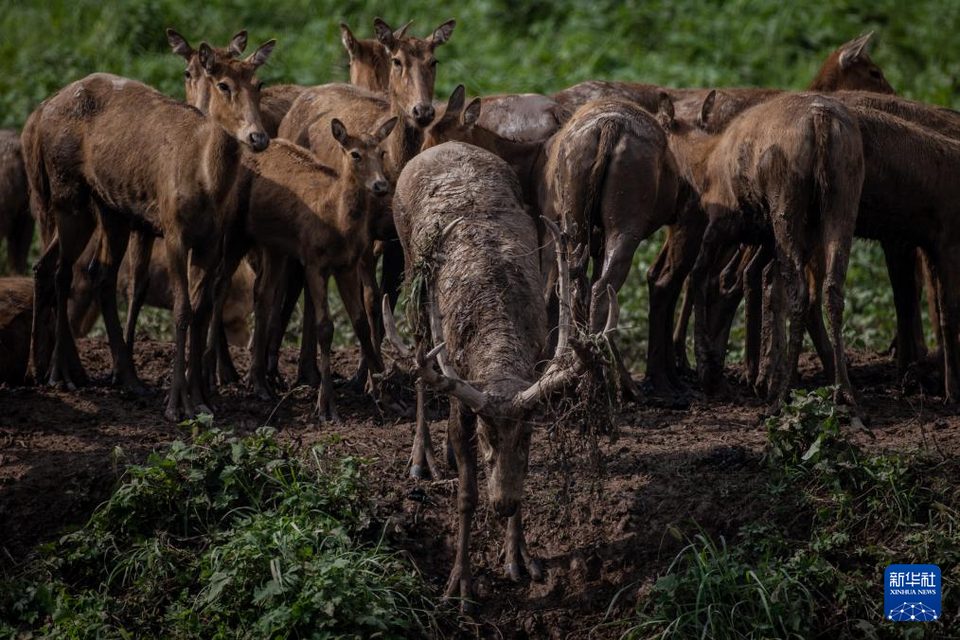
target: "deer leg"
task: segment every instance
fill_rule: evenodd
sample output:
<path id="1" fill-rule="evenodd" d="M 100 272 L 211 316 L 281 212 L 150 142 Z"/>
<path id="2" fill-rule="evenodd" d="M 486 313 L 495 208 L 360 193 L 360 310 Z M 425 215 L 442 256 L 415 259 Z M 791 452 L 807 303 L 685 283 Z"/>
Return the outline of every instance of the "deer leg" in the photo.
<path id="1" fill-rule="evenodd" d="M 848 401 L 854 408 L 859 404 L 857 395 L 850 380 L 846 361 L 843 334 L 843 315 L 845 303 L 844 284 L 846 279 L 852 242 L 852 227 L 847 234 L 841 229 L 836 229 L 831 225 L 826 225 L 824 242 L 825 264 L 826 271 L 822 289 L 831 328 L 835 382 L 838 386 L 836 402 Z M 817 311 L 822 327 L 822 316 L 817 306 Z"/>
<path id="2" fill-rule="evenodd" d="M 200 413 L 213 413 L 212 404 L 207 396 L 206 384 L 209 379 L 205 373 L 204 358 L 213 306 L 213 297 L 217 266 L 220 260 L 218 251 L 201 255 L 191 250 L 190 259 L 191 304 L 194 311 L 189 334 L 190 347 L 187 379 L 189 392 L 193 404 Z"/>
<path id="3" fill-rule="evenodd" d="M 781 275 L 784 281 L 790 307 L 790 322 L 786 358 L 782 360 L 778 373 L 777 397 L 779 403 L 784 403 L 788 400 L 792 381 L 794 377 L 803 343 L 807 318 L 809 311 L 809 292 L 804 277 L 804 262 L 799 255 L 796 248 L 787 248 L 780 244 L 778 248 L 778 259 L 780 263 Z M 801 236 L 793 236 L 795 240 Z"/>
<path id="4" fill-rule="evenodd" d="M 313 296 L 303 295 L 303 313 L 301 331 L 301 338 L 297 380 L 298 384 L 307 384 L 311 386 L 316 386 L 321 383 L 322 377 L 321 372 L 317 367 L 317 312 Z M 310 282 L 310 276 L 306 273 L 306 281 Z"/>
<path id="5" fill-rule="evenodd" d="M 419 480 L 431 478 L 436 479 L 441 478 L 435 459 L 431 436 L 425 410 L 425 388 L 426 384 L 422 378 L 418 378 L 415 384 L 416 392 L 416 428 L 411 459 L 411 477 Z"/>
<path id="6" fill-rule="evenodd" d="M 268 368 L 267 363 L 270 337 L 273 331 L 282 331 L 278 326 L 280 322 L 280 307 L 283 302 L 282 296 L 284 291 L 283 286 L 287 272 L 286 266 L 287 258 L 283 256 L 261 250 L 260 269 L 256 276 L 254 308 L 254 332 L 251 347 L 251 363 L 245 383 L 257 397 L 265 401 L 276 400 L 276 395 L 268 379 Z"/>
<path id="7" fill-rule="evenodd" d="M 715 269 L 711 275 L 711 288 L 717 293 L 707 314 L 711 317 L 709 341 L 717 353 L 726 353 L 729 346 L 729 334 L 743 295 L 743 277 L 748 257 L 753 248 L 746 245 L 731 246 L 730 250 L 723 252 L 721 262 L 715 265 Z M 717 273 L 715 279 L 713 273 Z"/>
<path id="8" fill-rule="evenodd" d="M 100 315 L 100 308 L 98 299 L 90 269 L 96 261 L 101 244 L 100 239 L 101 231 L 97 228 L 83 252 L 75 264 L 68 308 L 70 323 L 74 337 L 83 337 L 89 334 Z"/>
<path id="9" fill-rule="evenodd" d="M 944 388 L 945 402 L 951 404 L 960 400 L 960 343 L 958 343 L 958 330 L 960 330 L 960 283 L 960 256 L 954 247 L 938 247 L 937 254 L 931 262 L 936 265 L 932 275 L 938 297 L 939 316 L 942 339 Z"/>
<path id="10" fill-rule="evenodd" d="M 51 385 L 62 385 L 71 390 L 87 382 L 87 377 L 81 363 L 69 324 L 68 311 L 68 302 L 73 276 L 73 268 L 74 264 L 85 248 L 93 230 L 92 216 L 66 211 L 58 207 L 55 212 L 56 216 L 59 251 L 55 276 L 56 318 L 55 340 L 50 368 L 50 376 L 49 381 Z"/>
<path id="11" fill-rule="evenodd" d="M 52 355 L 52 344 L 50 328 L 55 315 L 56 303 L 55 285 L 56 267 L 59 260 L 59 240 L 55 238 L 46 248 L 34 267 L 34 298 L 31 337 L 33 355 L 34 379 L 38 384 L 49 378 Z"/>
<path id="12" fill-rule="evenodd" d="M 761 399 L 771 397 L 776 391 L 776 374 L 786 347 L 783 287 L 780 277 L 778 261 L 774 259 L 764 268 L 762 278 L 762 321 L 757 379 L 754 384 L 754 390 Z"/>
<path id="13" fill-rule="evenodd" d="M 149 287 L 152 250 L 155 239 L 154 235 L 144 232 L 134 231 L 133 236 L 134 240 L 129 250 L 130 260 L 128 267 L 131 275 L 127 297 L 129 302 L 126 321 L 125 336 L 126 346 L 131 358 L 133 357 L 136 327 L 139 314 L 146 299 Z"/>
<path id="14" fill-rule="evenodd" d="M 940 305 L 938 299 L 937 286 L 933 273 L 933 268 L 929 257 L 923 250 L 917 249 L 918 270 L 922 273 L 917 276 L 922 277 L 923 285 L 926 292 L 929 318 L 935 334 L 937 346 L 943 345 L 943 339 L 939 317 L 940 313 Z M 916 320 L 914 330 L 915 336 L 918 346 L 918 353 L 922 356 L 926 354 L 926 343 L 920 311 L 915 314 Z"/>
<path id="15" fill-rule="evenodd" d="M 896 352 L 898 376 L 902 377 L 910 366 L 920 360 L 926 352 L 920 324 L 919 297 L 915 268 L 916 262 L 916 250 L 912 247 L 885 242 L 882 246 L 892 287 L 897 318 L 897 345 Z M 917 328 L 919 325 L 919 337 Z"/>
<path id="16" fill-rule="evenodd" d="M 512 582 L 519 582 L 523 569 L 527 570 L 532 580 L 537 581 L 543 581 L 544 573 L 541 560 L 531 555 L 525 540 L 522 523 L 522 504 L 517 506 L 517 512 L 508 519 L 504 551 L 505 559 L 505 573 Z"/>
<path id="17" fill-rule="evenodd" d="M 699 379 L 704 392 L 711 394 L 716 392 L 723 385 L 724 351 L 717 352 L 717 346 L 710 341 L 710 319 L 709 315 L 711 286 L 717 281 L 709 276 L 722 250 L 728 244 L 720 224 L 712 220 L 704 235 L 703 244 L 690 277 L 694 287 L 694 308 L 695 350 Z"/>
<path id="18" fill-rule="evenodd" d="M 380 315 L 380 300 L 382 296 L 379 286 L 376 281 L 376 272 L 377 258 L 371 249 L 364 255 L 359 266 L 361 277 L 363 297 L 363 303 L 373 341 L 378 351 L 382 342 L 383 330 L 382 319 Z M 361 355 L 357 370 L 345 384 L 354 393 L 363 393 L 368 385 L 372 392 L 374 388 L 374 381 L 365 355 Z"/>
<path id="19" fill-rule="evenodd" d="M 239 376 L 231 357 L 224 324 L 224 310 L 232 279 L 250 245 L 233 234 L 229 234 L 225 243 L 226 248 L 224 260 L 216 270 L 213 280 L 213 302 L 210 325 L 209 343 L 205 355 L 204 370 L 207 377 L 206 388 L 212 397 L 217 395 L 215 380 L 222 385 L 238 383 Z"/>
<path id="20" fill-rule="evenodd" d="M 807 331 L 815 348 L 822 365 L 825 376 L 829 379 L 837 379 L 834 349 L 833 344 L 828 336 L 823 316 L 822 309 L 824 305 L 824 296 L 820 285 L 825 283 L 824 274 L 819 273 L 819 267 L 816 273 L 812 271 L 808 274 L 811 280 L 809 286 L 811 300 L 807 323 Z"/>
<path id="21" fill-rule="evenodd" d="M 744 272 L 743 286 L 745 305 L 745 348 L 744 353 L 745 383 L 751 387 L 755 386 L 759 375 L 760 347 L 763 313 L 763 272 L 765 267 L 770 261 L 770 256 L 766 246 L 761 246 L 753 255 Z"/>
<path id="22" fill-rule="evenodd" d="M 472 607 L 472 578 L 469 554 L 471 524 L 478 500 L 478 488 L 477 483 L 476 416 L 469 414 L 460 406 L 459 402 L 455 402 L 448 423 L 448 440 L 456 458 L 459 481 L 457 502 L 459 521 L 456 556 L 444 593 L 444 599 L 461 598 L 461 611 L 467 613 Z"/>
<path id="23" fill-rule="evenodd" d="M 187 332 L 193 319 L 187 270 L 187 252 L 178 233 L 168 232 L 164 237 L 168 267 L 173 296 L 173 318 L 175 329 L 175 349 L 170 391 L 165 412 L 166 419 L 176 422 L 196 415 L 196 411 L 187 389 L 186 378 L 186 350 Z"/>
<path id="24" fill-rule="evenodd" d="M 130 352 L 124 341 L 117 310 L 117 273 L 126 250 L 130 235 L 130 225 L 115 213 L 106 211 L 102 205 L 98 205 L 101 219 L 101 241 L 95 267 L 96 276 L 94 280 L 98 293 L 102 315 L 110 344 L 113 364 L 112 383 L 121 385 L 138 394 L 143 394 L 145 389 L 137 376 Z"/>
<path id="25" fill-rule="evenodd" d="M 333 395 L 333 385 L 330 359 L 334 328 L 328 305 L 327 277 L 321 274 L 318 268 L 314 265 L 306 265 L 305 269 L 310 301 L 316 312 L 316 338 L 312 338 L 315 349 L 318 338 L 320 345 L 320 386 L 317 403 L 317 412 L 321 423 L 332 422 L 338 422 L 339 418 L 335 409 Z"/>
<path id="26" fill-rule="evenodd" d="M 693 309 L 693 297 L 691 293 L 691 283 L 689 277 L 686 281 L 683 291 L 680 314 L 673 331 L 672 339 L 673 349 L 673 358 L 675 359 L 677 368 L 683 373 L 689 375 L 693 373 L 693 369 L 690 364 L 687 354 L 687 336 L 690 319 Z"/>
<path id="27" fill-rule="evenodd" d="M 29 252 L 33 237 L 34 229 L 34 219 L 28 209 L 17 213 L 8 234 L 7 255 L 10 272 L 16 274 L 26 273 Z"/>

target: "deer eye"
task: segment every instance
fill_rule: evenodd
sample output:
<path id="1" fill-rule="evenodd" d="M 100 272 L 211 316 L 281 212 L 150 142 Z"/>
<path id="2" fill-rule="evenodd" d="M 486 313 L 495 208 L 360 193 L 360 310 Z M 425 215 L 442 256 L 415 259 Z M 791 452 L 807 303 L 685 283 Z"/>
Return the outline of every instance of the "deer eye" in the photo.
<path id="1" fill-rule="evenodd" d="M 398 68 L 402 67 L 402 64 L 399 58 L 393 58 L 392 61 L 394 67 Z"/>
<path id="2" fill-rule="evenodd" d="M 439 60 L 435 59 L 433 59 L 430 63 L 431 68 L 436 68 L 439 62 Z"/>
<path id="3" fill-rule="evenodd" d="M 872 77 L 879 80 L 882 76 L 881 72 L 877 69 L 872 69 L 868 72 Z"/>
<path id="4" fill-rule="evenodd" d="M 229 86 L 225 83 L 221 82 L 217 84 L 218 89 L 224 93 L 228 95 L 229 95 L 231 91 Z"/>
<path id="5" fill-rule="evenodd" d="M 185 70 L 184 72 L 184 76 L 186 79 L 190 79 L 191 77 L 190 71 L 189 70 Z"/>
<path id="6" fill-rule="evenodd" d="M 385 157 L 386 153 L 386 151 L 384 150 L 380 150 L 380 158 L 382 159 Z"/>
<path id="7" fill-rule="evenodd" d="M 350 154 L 354 161 L 359 162 L 361 159 L 361 155 L 359 152 L 355 151 L 351 151 Z"/>

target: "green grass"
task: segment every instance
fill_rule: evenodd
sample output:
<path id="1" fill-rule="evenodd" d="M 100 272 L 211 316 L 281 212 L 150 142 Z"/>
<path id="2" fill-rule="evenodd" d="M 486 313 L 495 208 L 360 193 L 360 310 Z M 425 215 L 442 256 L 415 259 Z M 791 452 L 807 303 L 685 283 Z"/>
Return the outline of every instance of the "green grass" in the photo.
<path id="1" fill-rule="evenodd" d="M 797 392 L 780 416 L 767 420 L 767 484 L 757 490 L 757 499 L 770 503 L 770 514 L 742 529 L 734 545 L 698 530 L 639 605 L 636 618 L 625 625 L 628 638 L 677 638 L 942 637 L 956 620 L 956 580 L 960 575 L 960 498 L 954 481 L 959 467 L 956 457 L 867 453 L 844 436 L 841 423 L 847 421 L 842 409 L 830 403 L 831 388 L 808 393 Z M 937 624 L 911 625 L 884 622 L 881 577 L 888 564 L 937 562 L 943 571 L 943 621 Z M 685 539 L 678 530 L 672 529 L 674 536 Z"/>
<path id="2" fill-rule="evenodd" d="M 44 637 L 324 637 L 417 636 L 434 631 L 437 614 L 431 601 L 431 590 L 408 562 L 393 552 L 373 519 L 362 476 L 366 460 L 331 457 L 320 446 L 298 456 L 277 443 L 273 429 L 263 428 L 245 439 L 209 427 L 209 421 L 196 422 L 191 440 L 175 442 L 140 465 L 129 465 L 111 496 L 81 528 L 38 550 L 18 575 L 0 580 L 0 637 L 29 632 Z"/>
<path id="3" fill-rule="evenodd" d="M 738 0 L 722 3 L 699 0 L 679 0 L 517 3 L 495 0 L 462 3 L 413 0 L 402 11 L 378 1 L 339 2 L 295 0 L 281 4 L 238 0 L 200 5 L 179 0 L 151 0 L 135 3 L 112 0 L 49 0 L 31 3 L 3 0 L 0 10 L 0 126 L 19 127 L 38 102 L 67 83 L 97 70 L 138 78 L 172 95 L 182 97 L 182 61 L 170 52 L 163 29 L 175 26 L 196 46 L 203 38 L 222 46 L 238 28 L 249 29 L 251 46 L 275 36 L 280 43 L 261 77 L 269 83 L 293 82 L 307 84 L 346 80 L 346 58 L 339 39 L 338 22 L 345 19 L 360 37 L 370 37 L 372 19 L 379 14 L 394 26 L 414 18 L 413 34 L 423 35 L 446 18 L 455 17 L 459 23 L 450 42 L 441 49 L 437 94 L 442 99 L 461 81 L 475 94 L 529 91 L 550 93 L 589 78 L 638 80 L 678 86 L 749 85 L 804 88 L 823 59 L 834 47 L 871 28 L 877 31 L 871 55 L 883 67 L 892 85 L 907 97 L 960 108 L 960 4 L 947 0 L 905 3 L 883 0 L 866 5 L 849 1 L 786 4 L 772 0 Z M 848 280 L 847 336 L 852 347 L 884 349 L 895 329 L 892 299 L 879 247 L 857 242 Z M 645 351 L 647 298 L 644 271 L 654 258 L 660 241 L 649 241 L 637 252 L 636 269 L 621 294 L 629 360 L 637 365 Z M 743 334 L 738 322 L 732 334 L 732 357 L 738 357 Z M 341 318 L 338 335 L 350 334 Z"/>

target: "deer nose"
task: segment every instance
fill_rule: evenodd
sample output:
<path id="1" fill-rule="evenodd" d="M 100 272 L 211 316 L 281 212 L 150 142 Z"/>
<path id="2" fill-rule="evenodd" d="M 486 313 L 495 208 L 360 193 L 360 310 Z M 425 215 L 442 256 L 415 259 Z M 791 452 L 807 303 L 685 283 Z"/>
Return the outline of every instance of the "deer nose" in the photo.
<path id="1" fill-rule="evenodd" d="M 248 137 L 251 148 L 255 151 L 259 152 L 264 150 L 268 147 L 270 140 L 269 136 L 264 132 L 251 132 Z"/>
<path id="2" fill-rule="evenodd" d="M 496 513 L 500 516 L 506 518 L 513 516 L 516 512 L 518 507 L 518 502 L 516 499 L 504 498 L 498 498 L 493 500 L 493 506 Z"/>
<path id="3" fill-rule="evenodd" d="M 372 190 L 375 195 L 379 197 L 382 197 L 390 193 L 390 183 L 385 180 L 377 180 L 372 186 Z"/>
<path id="4" fill-rule="evenodd" d="M 422 127 L 428 125 L 433 121 L 435 114 L 435 110 L 433 106 L 429 104 L 418 104 L 413 107 L 412 112 L 416 123 Z"/>

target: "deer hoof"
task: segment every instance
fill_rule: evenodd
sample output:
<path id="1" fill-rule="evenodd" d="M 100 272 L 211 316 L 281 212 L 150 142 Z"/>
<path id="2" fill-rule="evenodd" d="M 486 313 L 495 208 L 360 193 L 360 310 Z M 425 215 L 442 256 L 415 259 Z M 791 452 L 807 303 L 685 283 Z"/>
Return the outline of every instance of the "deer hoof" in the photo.
<path id="1" fill-rule="evenodd" d="M 536 582 L 542 582 L 544 579 L 544 572 L 542 562 L 538 559 L 531 559 L 528 563 L 528 571 L 532 580 Z"/>
<path id="2" fill-rule="evenodd" d="M 512 582 L 516 583 L 520 581 L 521 577 L 521 572 L 519 564 L 515 562 L 508 562 L 505 566 L 505 572 L 507 576 Z"/>

